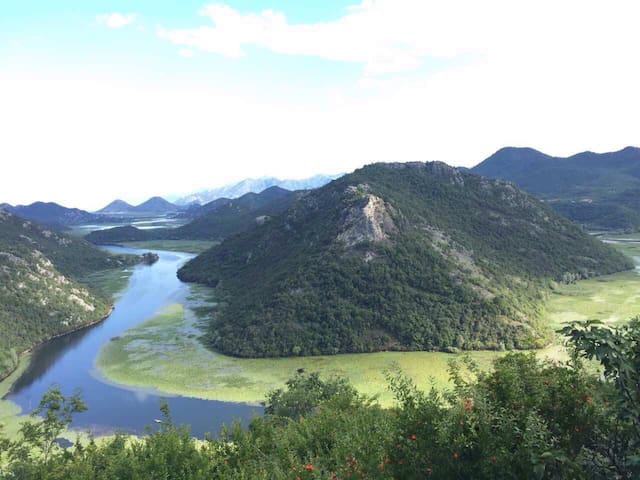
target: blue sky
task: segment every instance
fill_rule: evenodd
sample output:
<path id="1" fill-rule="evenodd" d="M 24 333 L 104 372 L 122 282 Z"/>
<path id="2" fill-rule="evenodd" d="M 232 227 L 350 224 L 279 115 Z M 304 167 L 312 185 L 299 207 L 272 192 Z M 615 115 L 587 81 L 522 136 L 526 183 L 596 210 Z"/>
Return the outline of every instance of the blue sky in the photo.
<path id="1" fill-rule="evenodd" d="M 149 1 L 11 0 L 0 3 L 0 129 L 5 135 L 0 147 L 4 173 L 0 178 L 0 202 L 23 203 L 46 199 L 72 206 L 96 209 L 117 196 L 135 202 L 156 194 L 180 194 L 245 178 L 266 175 L 299 178 L 314 174 L 347 171 L 373 161 L 442 160 L 455 165 L 473 165 L 504 145 L 530 146 L 560 156 L 584 150 L 607 151 L 637 143 L 640 72 L 635 22 L 640 12 L 637 2 L 555 1 L 459 0 L 263 1 Z"/>

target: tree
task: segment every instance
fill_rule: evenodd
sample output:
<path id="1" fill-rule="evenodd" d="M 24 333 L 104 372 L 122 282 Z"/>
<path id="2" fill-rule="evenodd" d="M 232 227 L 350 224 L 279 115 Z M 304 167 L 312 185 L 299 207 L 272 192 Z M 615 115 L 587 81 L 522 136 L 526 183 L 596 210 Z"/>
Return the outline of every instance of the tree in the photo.
<path id="1" fill-rule="evenodd" d="M 607 437 L 608 441 L 605 450 L 606 454 L 620 476 L 624 478 L 637 478 L 640 474 L 640 317 L 636 317 L 626 325 L 616 328 L 609 328 L 596 321 L 590 321 L 582 323 L 575 322 L 563 328 L 560 332 L 568 336 L 575 347 L 577 354 L 588 359 L 596 359 L 603 366 L 605 377 L 611 381 L 616 391 L 616 405 L 612 406 L 615 420 Z"/>
<path id="2" fill-rule="evenodd" d="M 80 393 L 76 391 L 71 397 L 65 397 L 58 386 L 53 386 L 42 397 L 37 408 L 31 413 L 31 417 L 41 416 L 40 420 L 24 422 L 19 431 L 23 439 L 22 445 L 38 450 L 42 455 L 42 461 L 46 465 L 52 452 L 57 445 L 56 440 L 60 435 L 71 423 L 74 414 L 87 410 L 87 406 L 81 399 Z M 21 456 L 30 456 L 29 451 L 23 448 L 15 451 Z"/>

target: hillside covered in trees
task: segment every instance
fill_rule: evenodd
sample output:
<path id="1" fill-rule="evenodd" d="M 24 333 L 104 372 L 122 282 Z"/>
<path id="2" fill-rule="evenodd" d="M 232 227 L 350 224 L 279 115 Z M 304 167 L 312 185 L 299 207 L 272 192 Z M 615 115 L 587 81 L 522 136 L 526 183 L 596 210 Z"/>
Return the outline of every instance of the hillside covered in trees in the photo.
<path id="1" fill-rule="evenodd" d="M 18 353 L 50 337 L 98 320 L 108 313 L 111 301 L 83 285 L 77 280 L 92 272 L 129 265 L 139 261 L 135 257 L 111 255 L 96 248 L 86 241 L 61 234 L 15 216 L 0 208 L 0 332 L 0 379 L 15 367 Z"/>
<path id="2" fill-rule="evenodd" d="M 211 322 L 210 341 L 213 348 L 232 355 L 252 357 L 329 354 L 395 349 L 399 350 L 531 348 L 545 344 L 545 333 L 537 319 L 551 280 L 582 278 L 632 268 L 627 258 L 595 239 L 539 201 L 505 181 L 485 179 L 438 162 L 422 163 L 369 165 L 316 190 L 305 193 L 282 215 L 228 239 L 187 263 L 178 273 L 181 279 L 217 287 L 221 303 Z"/>
<path id="3" fill-rule="evenodd" d="M 589 152 L 580 153 L 567 158 L 553 157 L 530 148 L 516 148 L 510 147 L 501 149 L 472 169 L 473 173 L 492 178 L 500 178 L 512 181 L 521 188 L 543 199 L 558 212 L 588 228 L 595 229 L 636 230 L 640 227 L 640 148 L 628 147 L 619 151 L 600 154 Z"/>

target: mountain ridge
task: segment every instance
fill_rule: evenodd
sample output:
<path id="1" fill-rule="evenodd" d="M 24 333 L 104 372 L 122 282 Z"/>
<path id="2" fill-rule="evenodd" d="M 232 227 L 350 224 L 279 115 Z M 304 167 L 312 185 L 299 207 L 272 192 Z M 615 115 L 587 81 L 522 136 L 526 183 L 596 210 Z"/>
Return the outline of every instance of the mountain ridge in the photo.
<path id="1" fill-rule="evenodd" d="M 202 206 L 188 208 L 183 214 L 192 219 L 189 223 L 176 228 L 162 228 L 143 230 L 129 225 L 91 232 L 85 238 L 89 241 L 96 244 L 110 244 L 133 241 L 156 240 L 168 239 L 173 240 L 219 240 L 227 236 L 235 234 L 250 228 L 257 223 L 266 221 L 285 210 L 298 194 L 275 186 L 267 189 L 258 194 L 251 192 L 236 199 L 219 199 Z"/>
<path id="2" fill-rule="evenodd" d="M 54 202 L 46 202 L 39 201 L 26 205 L 19 205 L 13 206 L 7 203 L 0 205 L 0 207 L 13 214 L 57 229 L 62 229 L 76 225 L 94 223 L 101 223 L 115 221 L 115 218 L 108 216 L 103 216 L 76 208 L 68 208 Z"/>
<path id="3" fill-rule="evenodd" d="M 512 181 L 520 187 L 544 200 L 560 213 L 590 229 L 637 230 L 640 226 L 640 147 L 627 147 L 614 152 L 597 153 L 586 151 L 567 157 L 554 157 L 529 148 L 506 147 L 498 151 L 471 169 L 472 172 L 491 178 L 500 178 Z"/>
<path id="4" fill-rule="evenodd" d="M 323 185 L 343 175 L 343 174 L 330 175 L 318 174 L 301 180 L 289 179 L 280 179 L 276 177 L 270 177 L 248 178 L 235 183 L 228 184 L 216 188 L 200 190 L 179 198 L 174 202 L 178 205 L 187 205 L 195 202 L 203 205 L 219 198 L 237 198 L 247 193 L 260 193 L 264 190 L 270 187 L 277 186 L 290 191 L 312 189 Z"/>
<path id="5" fill-rule="evenodd" d="M 284 213 L 268 222 L 229 238 L 185 264 L 178 272 L 179 279 L 217 287 L 222 306 L 212 315 L 210 342 L 214 349 L 240 357 L 332 354 L 384 350 L 440 350 L 454 348 L 529 348 L 545 344 L 545 334 L 537 320 L 550 280 L 595 275 L 633 267 L 625 257 L 586 234 L 538 200 L 505 181 L 486 179 L 439 162 L 371 164 L 315 190 L 303 192 Z"/>

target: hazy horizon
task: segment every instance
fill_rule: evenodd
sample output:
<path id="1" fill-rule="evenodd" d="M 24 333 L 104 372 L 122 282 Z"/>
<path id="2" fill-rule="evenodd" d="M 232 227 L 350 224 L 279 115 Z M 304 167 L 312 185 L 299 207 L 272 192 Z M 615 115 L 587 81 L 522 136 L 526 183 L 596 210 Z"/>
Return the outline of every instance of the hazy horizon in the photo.
<path id="1" fill-rule="evenodd" d="M 27 0 L 0 5 L 0 122 L 3 174 L 0 178 L 1 203 L 28 204 L 39 199 L 95 211 L 118 197 L 135 204 L 154 195 L 180 195 L 253 177 L 305 178 L 316 174 L 348 171 L 375 161 L 443 161 L 455 166 L 473 166 L 504 146 L 528 146 L 554 156 L 566 156 L 587 150 L 605 152 L 637 144 L 640 72 L 635 27 L 640 5 L 628 0 L 607 4 L 595 1 L 525 2 L 458 0 L 444 3 L 420 0 L 331 0 L 313 5 L 297 1 L 231 0 L 216 2 L 189 0 L 170 5 L 146 0 L 100 2 Z"/>

